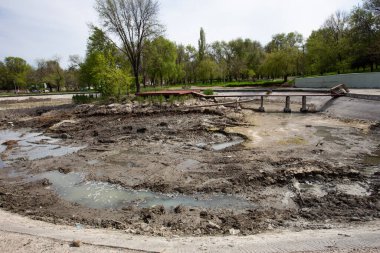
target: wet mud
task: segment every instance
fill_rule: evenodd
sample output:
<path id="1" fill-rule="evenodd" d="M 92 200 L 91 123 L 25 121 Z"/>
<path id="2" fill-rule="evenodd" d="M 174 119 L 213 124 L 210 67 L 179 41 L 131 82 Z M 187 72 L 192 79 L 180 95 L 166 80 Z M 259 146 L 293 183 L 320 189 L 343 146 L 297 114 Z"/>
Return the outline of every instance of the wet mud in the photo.
<path id="1" fill-rule="evenodd" d="M 130 233 L 164 236 L 177 235 L 190 235 L 253 234 L 275 229 L 319 229 L 368 222 L 380 218 L 380 134 L 378 126 L 372 122 L 335 119 L 321 114 L 260 114 L 249 110 L 221 107 L 210 109 L 167 110 L 163 107 L 143 105 L 116 105 L 105 106 L 80 106 L 43 108 L 2 112 L 3 119 L 0 123 L 0 208 L 53 223 L 122 229 Z"/>

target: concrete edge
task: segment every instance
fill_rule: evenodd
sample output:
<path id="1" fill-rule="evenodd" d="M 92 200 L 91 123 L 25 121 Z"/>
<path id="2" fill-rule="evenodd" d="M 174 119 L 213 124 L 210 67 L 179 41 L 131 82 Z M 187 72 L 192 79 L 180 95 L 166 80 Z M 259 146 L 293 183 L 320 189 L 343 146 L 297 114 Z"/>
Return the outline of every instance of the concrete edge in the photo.
<path id="1" fill-rule="evenodd" d="M 348 92 L 347 97 L 359 99 L 371 100 L 376 101 L 380 101 L 380 95 L 371 95 L 361 94 L 349 93 Z"/>
<path id="2" fill-rule="evenodd" d="M 168 238 L 147 236 L 131 235 L 121 231 L 98 229 L 79 229 L 70 226 L 56 225 L 40 221 L 33 220 L 19 215 L 0 210 L 0 230 L 6 232 L 35 236 L 69 242 L 73 240 L 80 240 L 82 243 L 91 245 L 116 248 L 150 252 L 197 252 L 201 251 L 214 252 L 288 252 L 311 251 L 323 251 L 332 247 L 336 249 L 373 248 L 380 249 L 380 220 L 354 227 L 346 228 L 335 228 L 327 230 L 307 230 L 299 232 L 285 231 L 277 231 L 244 237 L 240 236 L 212 237 L 176 237 Z"/>

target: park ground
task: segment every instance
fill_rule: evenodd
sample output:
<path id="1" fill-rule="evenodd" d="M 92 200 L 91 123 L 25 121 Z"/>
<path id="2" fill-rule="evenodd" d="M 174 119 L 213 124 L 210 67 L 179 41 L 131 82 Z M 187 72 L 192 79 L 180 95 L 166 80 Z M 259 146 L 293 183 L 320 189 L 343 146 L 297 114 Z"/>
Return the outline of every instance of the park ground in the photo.
<path id="1" fill-rule="evenodd" d="M 163 252 L 166 239 L 168 250 L 173 253 L 180 237 L 188 252 L 192 241 L 199 241 L 195 250 L 222 251 L 216 246 L 222 245 L 226 251 L 241 248 L 254 247 L 243 238 L 262 238 L 269 233 L 272 237 L 286 235 L 275 247 L 284 248 L 288 243 L 284 238 L 303 235 L 309 242 L 313 234 L 334 236 L 337 245 L 332 245 L 332 240 L 320 239 L 326 243 L 314 244 L 306 243 L 301 251 L 326 252 L 378 252 L 379 247 L 371 237 L 379 237 L 380 200 L 379 195 L 380 149 L 379 102 L 347 98 L 310 100 L 308 105 L 311 110 L 323 109 L 322 113 L 299 114 L 300 101 L 292 101 L 293 114 L 281 114 L 284 104 L 280 99 L 267 99 L 266 114 L 257 113 L 258 101 L 236 106 L 201 107 L 215 102 L 193 99 L 174 103 L 154 104 L 147 102 L 127 102 L 123 104 L 99 105 L 74 105 L 65 103 L 63 98 L 57 104 L 47 101 L 28 101 L 26 106 L 17 106 L 0 111 L 1 117 L 0 126 L 3 146 L 0 163 L 0 206 L 7 218 L 3 223 L 14 220 L 30 223 L 33 228 L 37 222 L 45 228 L 75 229 L 82 233 L 78 238 L 44 235 L 35 230 L 15 229 L 17 222 L 8 224 L 8 230 L 3 229 L 0 235 L 6 241 L 21 241 L 17 244 L 20 252 L 35 244 L 34 252 L 48 246 L 63 252 L 72 251 L 67 241 L 78 239 L 85 242 L 79 250 L 112 250 L 132 249 Z M 82 235 L 108 232 L 132 238 L 136 243 L 118 248 L 108 241 L 103 247 Z M 66 190 L 68 186 L 87 191 L 88 195 Z M 129 203 L 114 197 L 131 193 Z M 146 205 L 143 199 L 154 194 L 154 202 Z M 357 244 L 339 243 L 345 238 L 351 238 Z M 32 150 L 47 150 L 47 156 L 41 156 Z M 140 239 L 151 242 L 151 250 L 148 242 L 143 248 Z M 269 246 L 269 250 L 256 252 L 277 252 Z M 290 247 L 287 252 L 297 252 Z M 154 243 L 162 246 L 153 248 Z"/>

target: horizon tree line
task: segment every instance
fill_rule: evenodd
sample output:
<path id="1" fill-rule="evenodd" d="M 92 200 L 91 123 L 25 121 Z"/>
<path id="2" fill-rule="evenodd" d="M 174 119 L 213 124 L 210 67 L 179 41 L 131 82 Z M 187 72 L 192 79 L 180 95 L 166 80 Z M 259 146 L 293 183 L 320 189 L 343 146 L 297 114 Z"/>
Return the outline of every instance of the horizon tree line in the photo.
<path id="1" fill-rule="evenodd" d="M 274 34 L 270 42 L 264 45 L 255 40 L 238 38 L 230 41 L 218 41 L 207 43 L 204 28 L 200 29 L 198 46 L 178 44 L 163 37 L 164 27 L 158 22 L 159 6 L 157 0 L 97 0 L 96 8 L 102 21 L 102 27 L 90 26 L 91 33 L 88 41 L 86 54 L 84 60 L 77 56 L 70 56 L 69 65 L 66 69 L 62 69 L 59 58 L 37 60 L 37 66 L 33 67 L 19 57 L 8 57 L 0 62 L 0 90 L 13 90 L 46 84 L 50 90 L 78 90 L 85 87 L 94 88 L 106 95 L 121 95 L 134 91 L 139 92 L 142 86 L 162 86 L 172 84 L 186 84 L 241 81 L 255 81 L 259 79 L 269 79 L 282 78 L 286 83 L 289 76 L 322 75 L 330 73 L 345 73 L 361 71 L 379 71 L 380 59 L 380 0 L 364 0 L 362 5 L 354 7 L 350 13 L 339 11 L 328 17 L 322 26 L 316 30 L 306 39 L 297 32 Z"/>

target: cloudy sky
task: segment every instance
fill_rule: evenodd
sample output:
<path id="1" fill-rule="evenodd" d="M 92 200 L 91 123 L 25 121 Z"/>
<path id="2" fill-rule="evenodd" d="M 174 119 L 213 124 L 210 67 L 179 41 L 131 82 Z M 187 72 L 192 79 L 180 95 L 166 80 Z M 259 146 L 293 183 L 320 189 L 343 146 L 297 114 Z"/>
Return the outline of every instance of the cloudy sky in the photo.
<path id="1" fill-rule="evenodd" d="M 354 6 L 359 4 L 362 0 L 320 0 L 316 1 L 300 0 L 160 0 L 160 20 L 166 27 L 166 37 L 178 43 L 197 45 L 200 27 L 205 28 L 207 41 L 212 42 L 216 40 L 229 40 L 241 37 L 257 40 L 264 44 L 268 42 L 273 34 L 284 32 L 298 31 L 306 37 L 310 35 L 311 31 L 319 28 L 327 17 L 337 10 L 350 11 Z M 7 56 L 17 56 L 25 59 L 34 66 L 36 59 L 45 58 L 60 57 L 63 65 L 67 63 L 68 56 L 74 54 L 85 55 L 86 44 L 89 33 L 88 24 L 99 24 L 97 15 L 94 9 L 94 0 L 0 0 L 0 60 Z"/>

